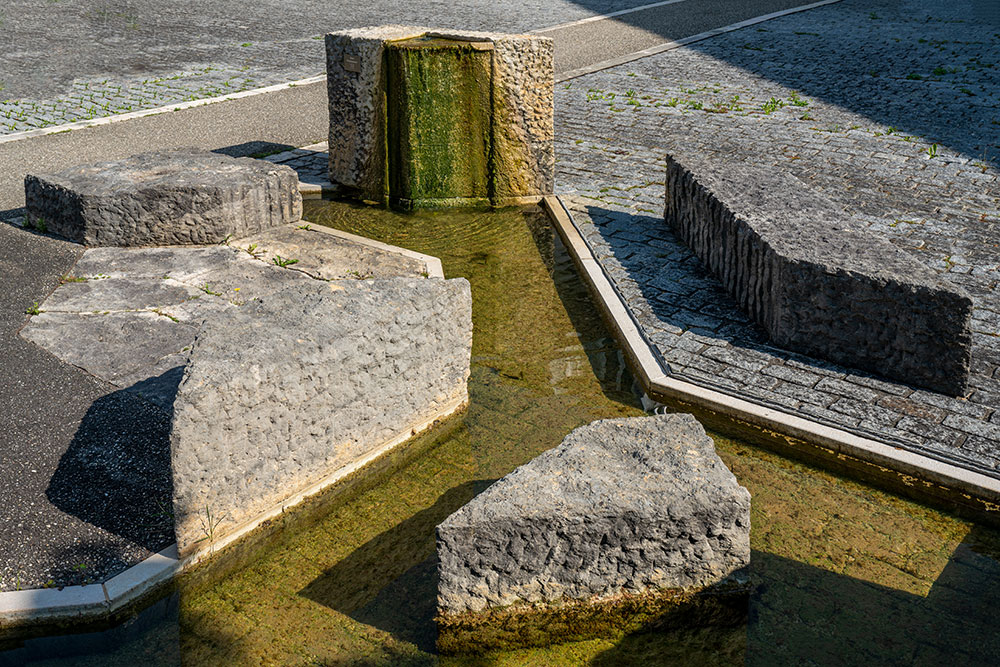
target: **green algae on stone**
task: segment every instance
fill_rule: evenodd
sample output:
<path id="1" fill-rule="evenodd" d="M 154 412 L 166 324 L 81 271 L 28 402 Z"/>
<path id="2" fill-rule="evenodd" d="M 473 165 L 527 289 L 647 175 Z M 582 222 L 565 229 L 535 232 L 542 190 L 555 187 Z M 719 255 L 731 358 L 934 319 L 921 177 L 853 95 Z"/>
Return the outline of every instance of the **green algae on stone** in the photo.
<path id="1" fill-rule="evenodd" d="M 387 78 L 387 108 L 388 192 L 390 204 L 403 208 L 440 207 L 448 205 L 484 205 L 490 201 L 491 106 L 492 64 L 492 44 L 424 37 L 388 43 L 385 51 Z"/>
<path id="2" fill-rule="evenodd" d="M 740 581 L 733 577 L 719 584 L 698 590 L 669 590 L 652 591 L 641 594 L 624 594 L 609 598 L 592 600 L 567 600 L 560 603 L 514 605 L 510 607 L 436 617 L 438 632 L 437 648 L 444 655 L 474 655 L 492 651 L 506 651 L 527 647 L 538 647 L 600 638 L 621 639 L 627 635 L 639 632 L 660 632 L 686 628 L 719 627 L 736 627 L 745 625 L 750 588 L 746 580 Z"/>

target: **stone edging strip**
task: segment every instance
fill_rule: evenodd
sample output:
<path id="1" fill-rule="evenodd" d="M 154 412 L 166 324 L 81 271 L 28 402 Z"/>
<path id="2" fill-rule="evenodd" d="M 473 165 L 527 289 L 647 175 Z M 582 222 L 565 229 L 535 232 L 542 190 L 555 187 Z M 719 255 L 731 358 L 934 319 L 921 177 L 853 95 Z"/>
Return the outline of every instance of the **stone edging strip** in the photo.
<path id="1" fill-rule="evenodd" d="M 669 41 L 649 48 L 561 73 L 554 79 L 557 84 L 568 80 L 627 63 L 740 29 L 773 19 L 835 3 L 842 0 L 822 0 L 817 2 L 787 9 L 756 17 L 673 41 Z M 670 3 L 666 2 L 639 8 L 642 9 Z M 593 17 L 594 21 L 606 17 Z"/>
<path id="2" fill-rule="evenodd" d="M 215 103 L 279 91 L 287 88 L 307 85 L 325 81 L 327 75 L 323 74 L 300 80 L 213 97 L 202 98 L 160 107 L 142 110 L 42 128 L 0 135 L 0 144 L 37 137 L 123 121 Z"/>
<path id="3" fill-rule="evenodd" d="M 547 196 L 543 202 L 560 236 L 610 324 L 646 393 L 681 401 L 741 423 L 746 423 L 777 435 L 796 439 L 827 451 L 835 458 L 849 457 L 870 464 L 894 477 L 899 473 L 955 491 L 969 499 L 974 498 L 984 501 L 985 507 L 995 509 L 1000 502 L 1000 480 L 835 428 L 671 377 L 651 348 L 618 292 L 577 229 L 570 214 L 557 196 Z"/>
<path id="4" fill-rule="evenodd" d="M 436 413 L 411 426 L 362 458 L 346 466 L 290 497 L 246 523 L 224 538 L 180 560 L 175 543 L 102 583 L 51 588 L 0 592 L 0 628 L 72 620 L 99 620 L 171 581 L 177 575 L 193 567 L 252 532 L 265 523 L 361 469 L 406 441 L 431 428 L 434 423 L 452 416 L 467 405 L 467 397 L 458 397 Z M 414 258 L 424 263 L 429 277 L 444 278 L 441 262 L 438 258 L 317 225 L 311 229 L 376 248 Z"/>

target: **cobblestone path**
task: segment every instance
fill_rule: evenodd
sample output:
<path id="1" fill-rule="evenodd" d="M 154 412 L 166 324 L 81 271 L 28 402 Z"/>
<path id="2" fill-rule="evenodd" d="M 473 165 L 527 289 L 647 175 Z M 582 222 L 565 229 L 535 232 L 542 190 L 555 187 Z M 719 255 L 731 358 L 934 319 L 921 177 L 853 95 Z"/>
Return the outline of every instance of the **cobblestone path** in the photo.
<path id="1" fill-rule="evenodd" d="M 556 98 L 557 192 L 570 195 L 576 221 L 670 372 L 689 381 L 997 476 L 1000 457 L 1000 20 L 993 24 L 982 2 L 848 1 L 793 15 L 560 84 Z M 789 172 L 835 201 L 858 224 L 883 236 L 966 289 L 975 299 L 973 369 L 970 394 L 956 400 L 775 349 L 662 221 L 665 152 L 680 145 L 692 146 L 723 161 L 743 161 Z"/>

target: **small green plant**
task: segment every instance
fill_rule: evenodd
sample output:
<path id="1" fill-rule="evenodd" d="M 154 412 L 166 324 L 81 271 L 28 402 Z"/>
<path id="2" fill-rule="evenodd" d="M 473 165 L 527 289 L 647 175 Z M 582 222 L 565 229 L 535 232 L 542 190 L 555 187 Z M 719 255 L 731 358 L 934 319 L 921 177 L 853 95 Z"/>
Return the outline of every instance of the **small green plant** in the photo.
<path id="1" fill-rule="evenodd" d="M 244 47 L 249 47 L 253 44 L 252 43 L 246 42 L 245 43 L 241 43 L 241 45 L 239 46 L 246 48 Z"/>
<path id="2" fill-rule="evenodd" d="M 216 292 L 211 289 L 210 285 L 207 283 L 200 288 L 205 294 L 216 296 L 222 296 L 222 293 Z"/>
<path id="3" fill-rule="evenodd" d="M 254 243 L 253 244 L 249 244 L 245 251 L 250 255 L 256 259 L 260 253 L 258 251 L 258 244 Z"/>
<path id="4" fill-rule="evenodd" d="M 798 91 L 792 91 L 789 97 L 790 104 L 794 106 L 801 107 L 807 107 L 810 103 L 800 97 Z"/>
<path id="5" fill-rule="evenodd" d="M 930 145 L 927 149 L 928 159 L 932 159 L 938 156 L 938 143 L 933 143 L 935 144 Z"/>
<path id="6" fill-rule="evenodd" d="M 310 224 L 303 224 L 305 225 L 301 225 L 297 226 L 297 229 L 304 230 L 308 231 L 312 229 Z"/>
<path id="7" fill-rule="evenodd" d="M 176 323 L 181 321 L 176 317 L 159 309 L 153 309 L 152 312 L 163 317 L 167 318 Z"/>
<path id="8" fill-rule="evenodd" d="M 761 105 L 761 109 L 765 115 L 769 115 L 775 111 L 785 106 L 784 101 L 774 97 L 772 97 Z"/>
<path id="9" fill-rule="evenodd" d="M 916 73 L 911 73 L 906 76 L 906 79 L 911 80 L 922 80 L 923 78 L 922 76 Z"/>
<path id="10" fill-rule="evenodd" d="M 294 264 L 298 263 L 299 259 L 287 258 L 283 258 L 279 255 L 275 255 L 275 256 L 272 260 L 274 264 L 280 267 L 287 267 Z"/>
<path id="11" fill-rule="evenodd" d="M 869 16 L 870 20 L 877 20 L 880 18 L 878 14 L 874 11 L 869 13 Z"/>
<path id="12" fill-rule="evenodd" d="M 936 76 L 942 76 L 948 74 L 948 70 L 942 66 L 938 66 L 931 72 Z"/>
<path id="13" fill-rule="evenodd" d="M 37 315 L 44 311 L 39 310 L 39 305 L 36 300 L 32 305 L 27 308 L 25 312 L 29 315 Z"/>
<path id="14" fill-rule="evenodd" d="M 65 274 L 59 278 L 60 284 L 73 283 L 86 282 L 87 278 L 83 277 L 73 276 Z"/>

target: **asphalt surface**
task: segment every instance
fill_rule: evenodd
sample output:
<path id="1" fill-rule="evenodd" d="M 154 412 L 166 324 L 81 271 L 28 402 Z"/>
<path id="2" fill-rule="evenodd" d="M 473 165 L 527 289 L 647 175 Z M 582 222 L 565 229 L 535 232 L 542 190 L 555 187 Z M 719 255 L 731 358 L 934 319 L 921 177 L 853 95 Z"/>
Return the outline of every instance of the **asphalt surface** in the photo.
<path id="1" fill-rule="evenodd" d="M 154 511 L 159 498 L 142 498 L 143 461 L 153 461 L 163 475 L 168 417 L 152 406 L 62 362 L 19 337 L 29 306 L 43 301 L 81 254 L 78 246 L 0 223 L 0 590 L 97 581 L 137 561 L 171 540 L 162 511 Z M 326 85 L 322 83 L 84 129 L 0 144 L 0 218 L 15 217 L 23 205 L 23 176 L 77 164 L 119 158 L 147 150 L 193 145 L 241 156 L 283 146 L 301 146 L 327 138 Z M 776 0 L 689 0 L 604 20 L 564 27 L 545 33 L 556 41 L 557 71 L 562 72 L 800 3 Z M 80 67 L 114 77 L 142 65 L 128 60 L 126 41 L 104 40 L 104 57 L 96 57 L 85 33 L 66 33 L 67 27 L 54 24 L 56 65 L 75 61 L 63 51 L 81 43 Z M 18 44 L 26 44 L 24 37 L 46 35 L 44 24 L 27 20 L 15 10 L 41 2 L 14 0 L 4 7 L 3 31 L 15 31 Z M 512 30 L 558 23 L 542 11 L 512 13 L 509 5 L 482 3 L 488 16 L 502 14 Z M 8 41 L 0 39 L 0 62 L 7 71 L 27 71 L 38 53 L 28 50 L 12 52 Z M 216 5 L 233 5 L 234 16 L 247 12 L 248 21 L 267 22 L 258 6 L 220 0 L 210 10 L 195 2 L 184 3 L 192 13 L 218 11 Z M 202 41 L 223 45 L 231 23 L 204 16 Z M 174 51 L 161 44 L 155 50 L 161 65 L 181 67 L 191 56 L 180 43 Z M 413 15 L 413 23 L 498 29 L 506 23 L 488 26 L 453 18 L 433 21 Z M 593 13 L 585 6 L 553 3 L 563 9 L 564 21 Z M 386 14 L 367 5 L 365 21 L 346 19 L 347 24 L 380 23 Z M 600 12 L 621 9 L 626 3 L 593 4 Z M 285 20 L 288 16 L 273 1 L 263 6 Z M 121 4 L 128 20 L 129 7 L 147 7 L 147 0 Z M 49 78 L 57 84 L 66 79 L 66 72 L 53 70 Z M 305 2 L 312 11 L 323 11 L 321 2 Z M 69 2 L 63 8 L 82 11 L 80 2 Z M 392 10 L 395 22 L 411 18 Z M 345 25 L 326 22 L 325 31 Z M 177 30 L 178 39 L 188 39 L 187 33 Z M 216 23 L 221 33 L 210 33 Z"/>
<path id="2" fill-rule="evenodd" d="M 807 4 L 810 0 L 754 0 L 746 2 L 734 2 L 730 0 L 684 0 L 678 3 L 651 8 L 617 16 L 610 19 L 580 23 L 553 30 L 543 30 L 538 32 L 555 40 L 555 68 L 557 74 L 639 51 L 667 42 L 690 36 L 766 14 Z"/>

